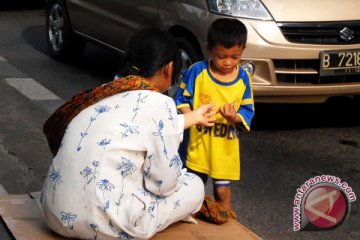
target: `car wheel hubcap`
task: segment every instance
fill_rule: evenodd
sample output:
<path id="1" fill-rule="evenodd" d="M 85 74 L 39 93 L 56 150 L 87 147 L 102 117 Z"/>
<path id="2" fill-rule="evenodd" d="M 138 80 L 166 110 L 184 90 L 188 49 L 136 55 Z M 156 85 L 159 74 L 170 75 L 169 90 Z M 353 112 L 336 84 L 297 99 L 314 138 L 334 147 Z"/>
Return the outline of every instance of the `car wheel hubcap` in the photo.
<path id="1" fill-rule="evenodd" d="M 49 18 L 49 25 L 48 29 L 49 39 L 53 50 L 55 51 L 59 51 L 63 48 L 64 40 L 64 18 L 62 9 L 60 5 L 58 4 L 54 4 L 56 5 L 53 5 L 50 11 Z"/>

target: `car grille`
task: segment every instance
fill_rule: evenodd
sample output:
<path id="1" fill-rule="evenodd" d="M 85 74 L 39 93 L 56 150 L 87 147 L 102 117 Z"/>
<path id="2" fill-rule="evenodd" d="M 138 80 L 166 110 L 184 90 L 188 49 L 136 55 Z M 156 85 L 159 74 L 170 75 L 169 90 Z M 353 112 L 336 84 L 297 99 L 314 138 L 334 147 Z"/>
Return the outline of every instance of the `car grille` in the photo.
<path id="1" fill-rule="evenodd" d="M 290 42 L 296 43 L 313 44 L 353 44 L 360 43 L 360 21 L 353 21 L 349 22 L 330 22 L 322 23 L 324 22 L 316 23 L 278 23 L 278 25 L 286 39 Z"/>
<path id="2" fill-rule="evenodd" d="M 301 60 L 273 60 L 277 81 L 278 83 L 293 84 L 320 84 L 343 83 L 349 83 L 360 82 L 360 74 L 352 75 L 336 76 L 332 76 L 320 77 L 319 73 L 320 65 L 320 61 L 315 59 L 305 59 Z"/>

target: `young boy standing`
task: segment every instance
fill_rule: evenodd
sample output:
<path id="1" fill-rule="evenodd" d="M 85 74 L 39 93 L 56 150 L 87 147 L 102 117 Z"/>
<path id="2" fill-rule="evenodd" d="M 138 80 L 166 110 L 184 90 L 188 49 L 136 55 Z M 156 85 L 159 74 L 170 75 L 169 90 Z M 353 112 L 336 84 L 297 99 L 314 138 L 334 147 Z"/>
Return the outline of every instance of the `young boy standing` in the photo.
<path id="1" fill-rule="evenodd" d="M 231 211 L 231 196 L 230 181 L 240 180 L 240 163 L 239 132 L 242 127 L 249 132 L 251 121 L 254 115 L 254 106 L 251 82 L 251 76 L 239 64 L 247 41 L 247 30 L 243 23 L 235 19 L 222 18 L 214 21 L 208 29 L 206 46 L 211 57 L 210 59 L 198 62 L 191 66 L 185 74 L 175 99 L 177 107 L 181 112 L 185 113 L 193 110 L 204 104 L 211 103 L 216 105 L 217 111 L 215 116 L 217 119 L 213 127 L 194 126 L 190 128 L 189 142 L 187 148 L 187 154 L 186 165 L 188 169 L 201 177 L 206 185 L 208 175 L 213 179 L 214 191 L 214 198 L 225 208 Z"/>

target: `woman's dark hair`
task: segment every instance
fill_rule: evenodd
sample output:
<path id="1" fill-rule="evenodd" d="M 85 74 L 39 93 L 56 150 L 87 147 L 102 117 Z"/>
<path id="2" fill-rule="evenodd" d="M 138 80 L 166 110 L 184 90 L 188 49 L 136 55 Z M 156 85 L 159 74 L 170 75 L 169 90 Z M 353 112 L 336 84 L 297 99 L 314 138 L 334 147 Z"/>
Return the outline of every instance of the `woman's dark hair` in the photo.
<path id="1" fill-rule="evenodd" d="M 240 21 L 236 19 L 226 18 L 219 18 L 212 23 L 209 28 L 207 34 L 207 43 L 209 48 L 211 48 L 218 44 L 222 45 L 226 48 L 230 48 L 236 45 L 240 46 L 243 45 L 245 46 L 247 39 L 247 30 L 244 24 Z"/>
<path id="2" fill-rule="evenodd" d="M 125 57 L 125 68 L 119 75 L 126 75 L 133 74 L 145 77 L 151 77 L 160 69 L 167 64 L 172 61 L 174 66 L 173 81 L 178 76 L 181 66 L 180 67 L 181 62 L 179 58 L 179 51 L 175 40 L 169 32 L 155 28 L 145 28 L 135 33 L 131 39 L 129 44 L 128 51 Z"/>

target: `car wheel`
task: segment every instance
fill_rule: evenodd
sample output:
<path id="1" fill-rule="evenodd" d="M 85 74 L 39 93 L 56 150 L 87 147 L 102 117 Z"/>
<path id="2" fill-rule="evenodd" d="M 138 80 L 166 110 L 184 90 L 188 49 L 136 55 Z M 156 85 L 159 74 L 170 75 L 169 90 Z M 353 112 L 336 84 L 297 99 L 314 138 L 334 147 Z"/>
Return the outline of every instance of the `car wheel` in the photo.
<path id="1" fill-rule="evenodd" d="M 48 47 L 53 58 L 60 60 L 68 60 L 82 56 L 85 46 L 85 41 L 74 35 L 72 30 L 66 8 L 63 1 L 59 0 L 51 0 L 47 2 L 46 11 L 46 35 Z"/>
<path id="2" fill-rule="evenodd" d="M 201 60 L 201 55 L 200 50 L 199 50 L 187 39 L 183 37 L 175 37 L 176 42 L 178 45 L 179 51 L 180 53 L 182 70 L 186 69 L 196 62 L 200 60 Z M 181 79 L 179 78 L 175 80 L 170 88 L 167 93 L 170 97 L 175 97 L 178 88 L 180 84 Z"/>
<path id="3" fill-rule="evenodd" d="M 182 68 L 185 69 L 189 67 L 194 63 L 200 60 L 201 60 L 201 54 L 199 49 L 195 48 L 191 42 L 185 38 L 181 37 L 177 37 L 175 38 L 178 45 L 181 57 L 182 64 Z"/>

